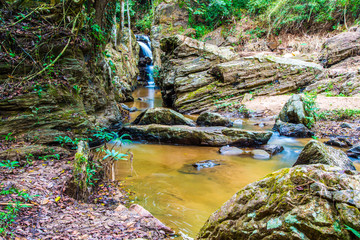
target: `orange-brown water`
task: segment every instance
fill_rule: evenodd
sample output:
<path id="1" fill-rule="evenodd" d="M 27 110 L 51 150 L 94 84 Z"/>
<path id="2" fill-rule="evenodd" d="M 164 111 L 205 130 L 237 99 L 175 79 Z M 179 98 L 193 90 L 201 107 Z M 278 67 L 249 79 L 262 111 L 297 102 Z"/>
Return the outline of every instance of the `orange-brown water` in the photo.
<path id="1" fill-rule="evenodd" d="M 248 184 L 264 177 L 273 171 L 292 166 L 303 147 L 311 139 L 297 139 L 282 137 L 275 134 L 268 144 L 278 144 L 285 147 L 285 151 L 265 161 L 254 159 L 249 155 L 237 156 L 223 156 L 218 153 L 219 148 L 214 147 L 180 146 L 135 143 L 124 148 L 130 149 L 134 156 L 132 174 L 128 162 L 117 162 L 116 169 L 117 179 L 122 180 L 126 179 L 127 184 L 136 194 L 135 202 L 141 205 L 168 226 L 180 232 L 185 236 L 195 237 L 209 216 L 220 207 L 238 191 Z M 161 97 L 158 91 L 149 94 L 146 89 L 134 93 L 135 100 L 139 97 L 143 98 L 142 103 L 137 102 L 128 105 L 135 106 L 141 109 L 154 106 L 161 106 Z M 184 170 L 184 165 L 191 164 L 203 160 L 221 160 L 222 165 L 189 173 Z M 244 128 L 257 130 L 261 128 L 255 125 L 250 121 L 245 121 Z M 147 99 L 149 95 L 155 96 L 154 101 Z M 132 114 L 132 118 L 136 117 L 140 112 Z M 360 171 L 360 164 L 356 166 Z"/>

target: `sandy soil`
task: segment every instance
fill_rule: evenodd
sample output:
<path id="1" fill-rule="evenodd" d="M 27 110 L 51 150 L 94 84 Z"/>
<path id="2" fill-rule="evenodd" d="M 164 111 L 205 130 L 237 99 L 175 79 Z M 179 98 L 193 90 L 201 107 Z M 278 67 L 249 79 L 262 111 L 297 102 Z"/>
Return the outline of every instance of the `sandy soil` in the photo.
<path id="1" fill-rule="evenodd" d="M 256 111 L 265 111 L 272 114 L 278 114 L 286 102 L 292 95 L 278 95 L 276 96 L 261 96 L 255 97 L 252 101 L 245 102 L 246 108 Z M 360 109 L 360 97 L 327 97 L 318 95 L 316 102 L 321 110 L 329 110 L 342 109 L 340 108 L 347 109 Z"/>

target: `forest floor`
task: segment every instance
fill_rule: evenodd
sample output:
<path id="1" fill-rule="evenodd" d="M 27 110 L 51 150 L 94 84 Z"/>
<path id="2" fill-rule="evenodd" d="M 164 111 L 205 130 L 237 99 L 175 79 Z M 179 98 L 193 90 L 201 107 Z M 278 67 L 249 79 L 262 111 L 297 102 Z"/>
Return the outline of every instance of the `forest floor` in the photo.
<path id="1" fill-rule="evenodd" d="M 11 213 L 15 211 L 18 217 L 13 217 L 9 214 L 4 217 L 0 221 L 8 221 L 7 229 L 8 235 L 0 234 L 0 240 L 2 235 L 7 239 L 134 239 L 142 238 L 149 239 L 165 239 L 174 232 L 164 225 L 141 206 L 134 204 L 128 208 L 124 206 L 129 204 L 129 193 L 120 183 L 112 182 L 103 182 L 89 198 L 89 203 L 78 201 L 65 194 L 67 183 L 72 177 L 71 173 L 73 157 L 57 160 L 34 161 L 32 165 L 22 168 L 17 168 L 9 170 L 0 169 L 0 213 Z"/>

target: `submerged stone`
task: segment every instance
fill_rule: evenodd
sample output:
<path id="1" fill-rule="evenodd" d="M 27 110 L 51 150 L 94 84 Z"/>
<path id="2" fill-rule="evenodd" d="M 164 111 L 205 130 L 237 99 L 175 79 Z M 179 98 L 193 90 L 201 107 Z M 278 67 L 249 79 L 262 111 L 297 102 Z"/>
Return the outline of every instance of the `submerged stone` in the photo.
<path id="1" fill-rule="evenodd" d="M 251 155 L 252 153 L 253 158 L 263 160 L 267 160 L 271 158 L 271 156 L 267 151 L 259 149 L 254 149 L 256 150 L 252 150 Z"/>
<path id="2" fill-rule="evenodd" d="M 219 149 L 220 154 L 225 155 L 230 155 L 228 156 L 235 155 L 240 155 L 244 153 L 245 152 L 241 149 L 236 147 L 224 146 Z"/>

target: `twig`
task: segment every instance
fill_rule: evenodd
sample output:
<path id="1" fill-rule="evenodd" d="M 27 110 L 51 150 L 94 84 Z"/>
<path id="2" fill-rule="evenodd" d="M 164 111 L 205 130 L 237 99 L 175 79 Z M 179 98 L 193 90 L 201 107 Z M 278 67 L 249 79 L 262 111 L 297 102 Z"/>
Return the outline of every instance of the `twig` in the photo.
<path id="1" fill-rule="evenodd" d="M 18 205 L 21 206 L 25 206 L 30 207 L 35 205 L 33 204 L 24 204 L 10 203 L 0 203 L 0 206 L 14 206 Z"/>

